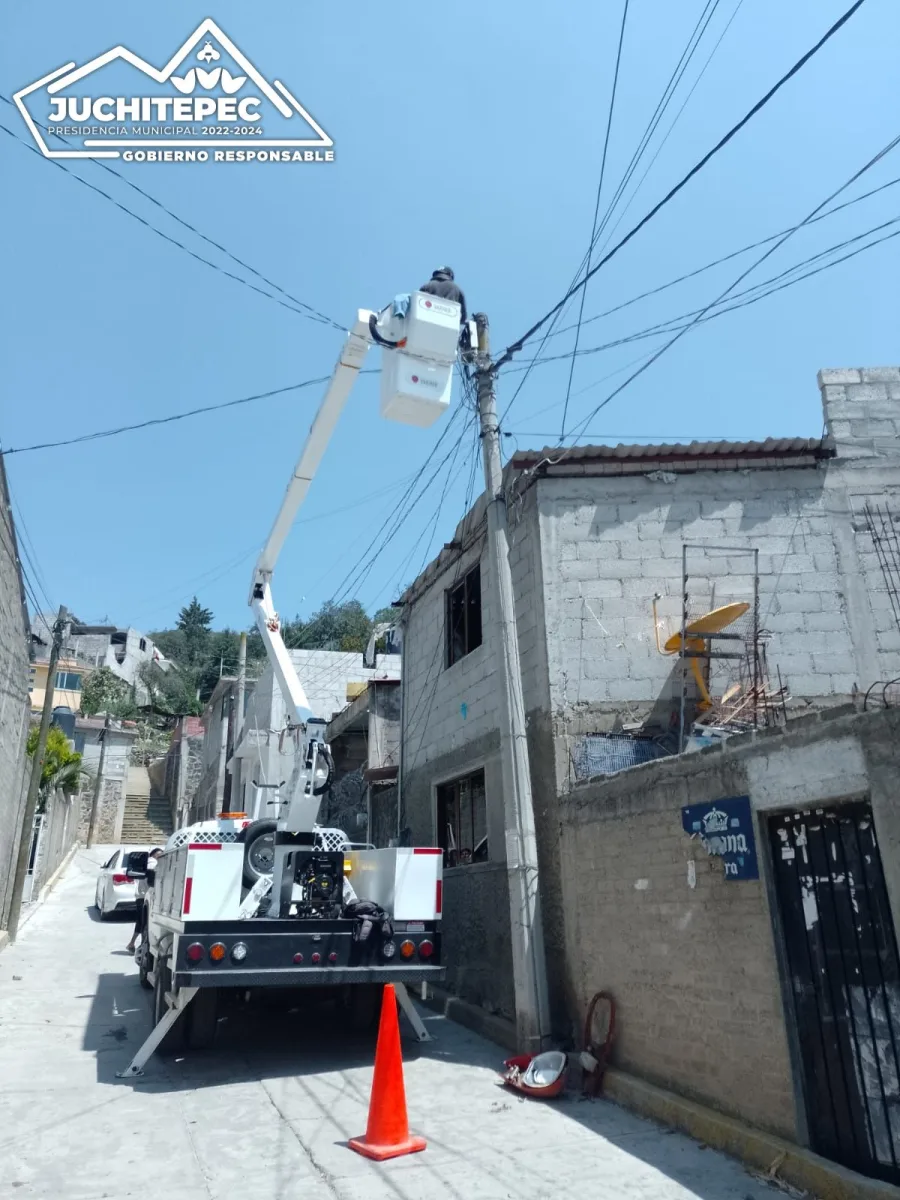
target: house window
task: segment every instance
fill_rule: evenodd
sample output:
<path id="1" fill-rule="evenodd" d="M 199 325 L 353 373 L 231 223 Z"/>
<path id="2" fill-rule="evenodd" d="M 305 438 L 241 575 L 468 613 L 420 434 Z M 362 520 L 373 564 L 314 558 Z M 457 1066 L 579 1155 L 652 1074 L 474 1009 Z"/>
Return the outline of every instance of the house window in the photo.
<path id="1" fill-rule="evenodd" d="M 439 786 L 437 792 L 438 843 L 444 851 L 444 866 L 449 867 L 460 866 L 488 860 L 486 817 L 485 776 L 482 770 L 470 775 Z"/>
<path id="2" fill-rule="evenodd" d="M 68 691 L 80 691 L 82 679 L 80 673 L 61 671 L 56 674 L 55 688 Z"/>
<path id="3" fill-rule="evenodd" d="M 140 651 L 146 651 L 146 640 L 142 637 L 139 642 L 139 647 Z"/>
<path id="4" fill-rule="evenodd" d="M 479 564 L 470 571 L 461 582 L 447 593 L 447 667 L 452 666 L 456 662 L 470 653 L 482 644 L 481 582 Z"/>

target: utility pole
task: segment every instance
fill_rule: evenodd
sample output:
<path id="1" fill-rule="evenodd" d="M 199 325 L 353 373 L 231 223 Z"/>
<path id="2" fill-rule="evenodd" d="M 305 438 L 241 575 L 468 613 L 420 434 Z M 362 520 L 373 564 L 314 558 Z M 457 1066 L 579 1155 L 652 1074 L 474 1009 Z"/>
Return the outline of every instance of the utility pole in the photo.
<path id="1" fill-rule="evenodd" d="M 506 835 L 506 852 L 518 1041 L 521 1051 L 539 1052 L 549 1032 L 547 986 L 534 815 L 512 579 L 510 570 L 506 504 L 503 492 L 499 428 L 494 391 L 494 373 L 490 353 L 488 317 L 480 313 L 474 316 L 478 331 L 476 376 L 487 505 L 487 526 L 491 567 L 496 583 L 497 615 L 493 631 L 499 682 L 501 759 Z"/>
<path id="2" fill-rule="evenodd" d="M 232 718 L 232 733 L 231 756 L 232 761 L 230 798 L 228 803 L 235 809 L 243 809 L 242 759 L 234 757 L 240 741 L 243 726 L 246 684 L 247 633 L 241 631 L 239 645 L 237 683 Z M 237 795 L 237 803 L 232 799 Z"/>
<path id="3" fill-rule="evenodd" d="M 243 726 L 246 680 L 247 636 L 246 632 L 242 632 L 240 636 L 239 647 L 236 698 L 236 708 L 234 724 L 234 745 L 238 744 Z"/>
<path id="4" fill-rule="evenodd" d="M 107 713 L 104 723 L 104 727 L 100 735 L 100 753 L 97 774 L 94 784 L 88 831 L 87 844 L 88 849 L 94 845 L 99 812 L 107 758 L 108 738 L 111 727 L 111 719 Z"/>
<path id="5" fill-rule="evenodd" d="M 23 892 L 31 851 L 34 821 L 53 705 L 56 671 L 68 615 L 66 607 L 61 605 L 54 626 L 47 675 L 47 682 L 37 743 L 32 759 L 31 772 L 20 832 L 8 925 L 8 932 L 10 943 L 16 940 L 21 911 Z"/>

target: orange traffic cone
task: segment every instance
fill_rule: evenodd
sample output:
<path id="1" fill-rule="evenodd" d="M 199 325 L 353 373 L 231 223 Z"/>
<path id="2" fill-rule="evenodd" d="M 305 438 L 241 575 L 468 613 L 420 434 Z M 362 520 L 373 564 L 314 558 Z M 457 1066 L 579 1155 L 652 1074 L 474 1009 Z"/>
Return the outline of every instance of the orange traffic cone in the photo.
<path id="1" fill-rule="evenodd" d="M 384 988 L 375 1060 L 375 1067 L 366 1134 L 349 1142 L 350 1147 L 366 1157 L 380 1161 L 426 1149 L 426 1139 L 409 1134 L 396 999 L 393 985 L 387 983 Z"/>

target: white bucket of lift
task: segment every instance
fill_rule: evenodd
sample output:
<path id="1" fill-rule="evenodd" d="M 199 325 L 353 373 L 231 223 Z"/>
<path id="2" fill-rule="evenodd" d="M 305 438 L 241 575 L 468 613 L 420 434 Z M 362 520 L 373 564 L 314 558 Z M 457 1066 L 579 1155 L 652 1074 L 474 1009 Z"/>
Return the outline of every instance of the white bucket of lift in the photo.
<path id="1" fill-rule="evenodd" d="M 406 317 L 392 317 L 378 323 L 380 331 L 388 340 L 403 342 L 399 348 L 383 350 L 380 412 L 384 418 L 421 427 L 429 427 L 446 411 L 450 403 L 453 367 L 455 363 L 460 332 L 460 304 L 417 292 L 411 295 Z"/>
<path id="2" fill-rule="evenodd" d="M 424 428 L 431 426 L 446 412 L 450 403 L 453 366 L 445 364 L 437 364 L 413 357 L 400 350 L 384 350 L 382 363 L 380 412 L 384 418 Z"/>

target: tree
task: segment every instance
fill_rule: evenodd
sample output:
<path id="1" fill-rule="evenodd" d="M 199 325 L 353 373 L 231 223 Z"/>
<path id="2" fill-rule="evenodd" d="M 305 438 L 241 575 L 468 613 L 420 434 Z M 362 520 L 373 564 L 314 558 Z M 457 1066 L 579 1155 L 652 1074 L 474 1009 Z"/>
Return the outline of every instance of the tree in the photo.
<path id="1" fill-rule="evenodd" d="M 198 698 L 195 673 L 188 670 L 182 671 L 172 662 L 164 672 L 156 663 L 144 663 L 139 672 L 142 681 L 148 692 L 152 706 L 157 710 L 171 716 L 200 715 L 203 706 Z"/>
<path id="2" fill-rule="evenodd" d="M 212 611 L 200 605 L 195 595 L 189 604 L 180 610 L 176 625 L 181 634 L 184 648 L 181 663 L 182 667 L 201 668 L 207 655 L 211 635 Z"/>
<path id="3" fill-rule="evenodd" d="M 120 718 L 132 717 L 137 711 L 129 686 L 121 679 L 115 675 L 109 667 L 104 665 L 90 672 L 85 678 L 82 691 L 81 710 L 85 716 L 91 716 L 101 713 Z"/>
<path id="4" fill-rule="evenodd" d="M 362 652 L 365 648 L 372 629 L 372 623 L 360 602 L 353 600 L 339 605 L 329 600 L 305 622 L 298 617 L 292 622 L 286 622 L 282 632 L 288 648 L 299 648 Z"/>
<path id="5" fill-rule="evenodd" d="M 89 772 L 83 767 L 81 754 L 73 750 L 63 731 L 58 726 L 51 726 L 48 733 L 39 786 L 39 796 L 38 811 L 44 812 L 47 802 L 57 790 L 72 792 L 77 790 L 82 780 L 89 777 Z M 33 759 L 37 746 L 40 730 L 35 726 L 29 734 L 26 746 L 27 755 Z"/>

